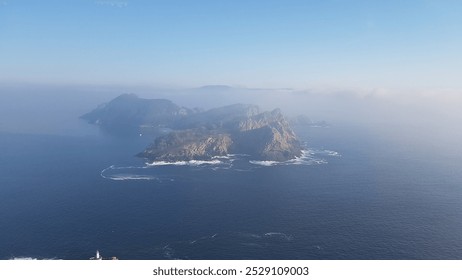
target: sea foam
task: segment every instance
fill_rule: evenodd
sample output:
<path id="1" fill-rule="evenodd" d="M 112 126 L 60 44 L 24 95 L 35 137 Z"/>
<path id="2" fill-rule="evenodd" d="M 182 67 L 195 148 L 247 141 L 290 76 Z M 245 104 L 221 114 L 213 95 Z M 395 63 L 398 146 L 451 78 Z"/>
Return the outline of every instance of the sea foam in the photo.
<path id="1" fill-rule="evenodd" d="M 325 164 L 328 162 L 327 161 L 321 158 L 317 158 L 316 155 L 317 153 L 313 150 L 302 150 L 301 153 L 300 157 L 297 157 L 293 159 L 285 161 L 258 161 L 252 160 L 248 162 L 255 165 L 265 166 L 268 167 L 268 166 L 289 165 L 306 165 Z"/>
<path id="2" fill-rule="evenodd" d="M 155 161 L 150 163 L 146 163 L 147 166 L 163 166 L 168 165 L 183 166 L 188 165 L 186 166 L 191 166 L 210 165 L 214 165 L 223 164 L 223 162 L 215 158 L 215 159 L 210 160 L 208 161 L 204 160 L 200 160 L 180 161 L 173 162 L 161 161 Z"/>
<path id="3" fill-rule="evenodd" d="M 106 173 L 111 170 L 128 170 L 145 169 L 146 167 L 131 166 L 123 167 L 116 167 L 115 165 L 111 165 L 100 172 L 100 176 L 105 179 L 108 179 L 116 181 L 133 180 L 159 180 L 159 178 L 151 175 L 137 174 L 125 173 L 121 173 L 111 174 L 107 175 Z"/>
<path id="4" fill-rule="evenodd" d="M 166 166 L 183 166 L 199 168 L 209 168 L 214 171 L 226 169 L 230 169 L 236 171 L 245 171 L 250 172 L 255 168 L 248 165 L 254 165 L 265 167 L 295 165 L 311 165 L 328 164 L 326 157 L 338 157 L 342 156 L 338 152 L 331 150 L 326 150 L 306 149 L 301 151 L 301 155 L 293 159 L 281 162 L 277 161 L 267 161 L 249 160 L 247 154 L 230 154 L 223 156 L 217 156 L 213 157 L 209 160 L 200 160 L 178 161 L 174 162 L 162 161 L 147 162 L 144 166 L 134 166 L 118 167 L 112 165 L 102 170 L 100 174 L 102 178 L 118 181 L 131 180 L 151 180 L 164 181 L 150 174 L 144 174 L 147 172 L 151 173 L 150 169 Z"/>
<path id="5" fill-rule="evenodd" d="M 106 176 L 105 177 L 105 178 L 118 181 L 129 180 L 158 180 L 158 178 L 153 176 L 146 175 L 128 174 L 114 174 L 116 175 Z"/>

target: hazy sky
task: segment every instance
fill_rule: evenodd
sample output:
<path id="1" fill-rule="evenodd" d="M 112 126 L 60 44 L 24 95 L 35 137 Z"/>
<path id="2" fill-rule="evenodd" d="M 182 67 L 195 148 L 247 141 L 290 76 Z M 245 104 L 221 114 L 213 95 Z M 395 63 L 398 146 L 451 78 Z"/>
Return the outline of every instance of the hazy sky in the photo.
<path id="1" fill-rule="evenodd" d="M 252 87 L 286 87 L 305 88 L 313 86 L 354 87 L 373 87 L 462 88 L 462 1 L 427 0 L 384 1 L 331 1 L 250 0 L 242 1 L 200 0 L 104 1 L 82 0 L 76 1 L 0 0 L 0 82 L 20 82 L 70 84 L 108 84 L 190 86 L 213 84 L 238 85 Z"/>

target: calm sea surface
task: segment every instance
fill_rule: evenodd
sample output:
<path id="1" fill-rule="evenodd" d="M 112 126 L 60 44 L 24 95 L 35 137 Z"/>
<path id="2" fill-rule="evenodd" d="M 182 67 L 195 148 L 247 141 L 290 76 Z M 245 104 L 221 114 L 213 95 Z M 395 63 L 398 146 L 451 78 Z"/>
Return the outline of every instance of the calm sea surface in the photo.
<path id="1" fill-rule="evenodd" d="M 307 157 L 304 161 L 283 165 L 264 166 L 270 163 L 250 164 L 245 156 L 237 155 L 218 164 L 159 165 L 147 167 L 143 160 L 135 157 L 151 140 L 147 137 L 121 138 L 104 135 L 82 136 L 66 136 L 0 133 L 0 259 L 27 257 L 42 259 L 89 259 L 98 248 L 104 257 L 116 256 L 121 259 L 462 259 L 462 163 L 460 150 L 451 151 L 450 143 L 443 149 L 438 148 L 438 138 L 423 139 L 420 135 L 433 136 L 433 132 L 390 127 L 378 130 L 338 124 L 328 128 L 297 127 L 298 134 L 307 144 Z"/>

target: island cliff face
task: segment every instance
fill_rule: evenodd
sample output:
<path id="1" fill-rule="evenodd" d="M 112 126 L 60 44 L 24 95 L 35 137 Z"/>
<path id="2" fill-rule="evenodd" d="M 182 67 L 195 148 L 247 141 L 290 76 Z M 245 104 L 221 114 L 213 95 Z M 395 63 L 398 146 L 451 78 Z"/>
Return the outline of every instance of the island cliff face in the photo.
<path id="1" fill-rule="evenodd" d="M 289 124 L 279 109 L 262 113 L 257 106 L 253 105 L 236 104 L 200 112 L 180 107 L 167 100 L 145 100 L 132 95 L 128 96 L 124 95 L 81 117 L 103 127 L 107 123 L 113 126 L 119 122 L 126 125 L 155 125 L 167 127 L 174 129 L 170 133 L 157 137 L 150 146 L 137 155 L 152 161 L 169 161 L 209 160 L 217 156 L 224 156 L 228 154 L 247 154 L 253 160 L 286 161 L 301 156 L 301 146 Z M 126 102 L 130 105 L 126 109 L 122 104 Z"/>
<path id="2" fill-rule="evenodd" d="M 229 134 L 217 133 L 203 129 L 190 129 L 188 130 L 174 131 L 164 136 L 159 137 L 155 139 L 154 143 L 143 152 L 138 155 L 153 161 L 166 161 L 170 162 L 175 161 L 204 160 L 208 160 L 216 156 L 224 156 L 230 153 L 230 148 L 233 142 Z"/>
<path id="3" fill-rule="evenodd" d="M 301 149 L 300 144 L 290 126 L 278 108 L 270 112 L 264 112 L 254 116 L 241 120 L 238 125 L 237 131 L 234 135 L 234 145 L 233 149 L 241 153 L 248 154 L 257 159 L 261 160 L 284 161 L 297 157 L 301 155 Z"/>

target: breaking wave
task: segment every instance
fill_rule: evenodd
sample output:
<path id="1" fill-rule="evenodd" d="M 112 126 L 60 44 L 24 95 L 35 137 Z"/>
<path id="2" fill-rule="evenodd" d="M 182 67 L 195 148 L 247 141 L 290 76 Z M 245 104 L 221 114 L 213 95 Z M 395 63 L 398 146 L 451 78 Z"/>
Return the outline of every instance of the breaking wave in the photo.
<path id="1" fill-rule="evenodd" d="M 216 156 L 209 160 L 201 160 L 179 161 L 174 162 L 162 161 L 146 162 L 144 166 L 134 166 L 118 167 L 112 165 L 102 170 L 100 174 L 102 178 L 117 181 L 133 180 L 156 181 L 162 181 L 166 180 L 173 181 L 173 178 L 160 178 L 165 175 L 159 173 L 154 176 L 152 170 L 164 167 L 188 167 L 200 169 L 207 168 L 216 171 L 218 170 L 229 169 L 240 172 L 249 172 L 258 166 L 264 167 L 294 165 L 313 165 L 328 164 L 327 157 L 338 157 L 342 156 L 338 152 L 331 150 L 323 150 L 307 149 L 301 151 L 301 156 L 290 160 L 281 162 L 275 161 L 267 161 L 249 160 L 247 154 L 229 154 L 225 156 Z"/>
<path id="2" fill-rule="evenodd" d="M 172 162 L 161 161 L 157 161 L 150 163 L 146 163 L 147 166 L 163 166 L 167 165 L 186 166 L 184 165 L 191 166 L 209 165 L 213 165 L 222 164 L 224 163 L 216 158 L 209 161 L 201 160 L 180 161 Z"/>
<path id="3" fill-rule="evenodd" d="M 271 161 L 262 161 L 250 160 L 252 161 L 248 161 L 252 164 L 264 166 L 271 166 L 280 164 L 283 162 Z"/>
<path id="4" fill-rule="evenodd" d="M 325 164 L 329 163 L 324 159 L 319 156 L 339 156 L 341 155 L 337 152 L 329 150 L 302 150 L 301 156 L 291 160 L 279 162 L 280 161 L 260 161 L 252 160 L 248 162 L 255 165 L 265 166 L 268 167 L 268 166 L 289 165 L 312 165 Z"/>
<path id="5" fill-rule="evenodd" d="M 115 174 L 117 175 L 108 176 L 104 177 L 106 178 L 117 181 L 130 180 L 158 180 L 158 178 L 153 176 L 145 175 L 127 174 Z"/>
<path id="6" fill-rule="evenodd" d="M 331 156 L 336 157 L 340 157 L 341 155 L 341 154 L 335 151 L 331 150 L 312 150 L 313 153 L 319 155 Z"/>
<path id="7" fill-rule="evenodd" d="M 16 260 L 21 261 L 28 260 L 26 261 L 33 260 L 59 260 L 61 259 L 53 258 L 41 258 L 41 259 L 33 257 L 13 257 L 8 260 Z"/>
<path id="8" fill-rule="evenodd" d="M 231 166 L 234 161 L 243 158 L 249 155 L 243 154 L 228 154 L 221 156 L 215 156 L 210 159 L 212 160 L 200 160 L 178 161 L 173 162 L 165 161 L 161 161 L 147 162 L 146 165 L 148 167 L 167 166 L 171 165 L 176 166 L 191 166 L 195 167 L 200 166 L 218 166 L 216 165 Z"/>
<path id="9" fill-rule="evenodd" d="M 115 165 L 111 165 L 100 172 L 100 176 L 105 179 L 108 179 L 116 181 L 135 180 L 147 180 L 145 181 L 152 180 L 160 181 L 162 180 L 158 177 L 150 174 L 137 174 L 133 172 L 133 170 L 146 170 L 147 167 L 143 166 L 139 167 L 138 166 L 116 167 Z M 131 170 L 132 172 L 128 173 L 127 170 Z M 109 172 L 119 172 L 117 173 L 111 173 Z M 126 172 L 121 172 L 124 171 Z M 109 173 L 111 174 L 106 174 Z"/>

